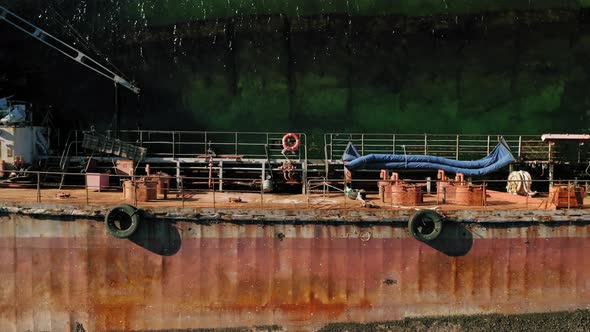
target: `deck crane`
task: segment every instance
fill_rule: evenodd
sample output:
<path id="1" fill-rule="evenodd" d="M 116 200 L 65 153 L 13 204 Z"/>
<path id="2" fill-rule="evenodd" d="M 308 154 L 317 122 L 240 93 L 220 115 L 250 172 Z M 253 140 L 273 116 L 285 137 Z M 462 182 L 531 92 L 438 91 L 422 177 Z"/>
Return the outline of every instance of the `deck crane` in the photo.
<path id="1" fill-rule="evenodd" d="M 120 85 L 130 90 L 136 94 L 139 94 L 140 88 L 128 80 L 122 75 L 114 72 L 82 52 L 70 45 L 45 31 L 12 12 L 6 8 L 0 5 L 0 20 L 4 20 L 11 25 L 64 55 L 88 68 L 114 82 L 115 86 Z"/>

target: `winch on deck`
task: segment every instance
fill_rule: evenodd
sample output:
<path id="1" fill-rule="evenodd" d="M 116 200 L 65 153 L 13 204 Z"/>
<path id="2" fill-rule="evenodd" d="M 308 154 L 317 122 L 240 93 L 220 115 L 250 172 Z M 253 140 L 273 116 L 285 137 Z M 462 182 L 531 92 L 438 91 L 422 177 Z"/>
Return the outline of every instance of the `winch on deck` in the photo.
<path id="1" fill-rule="evenodd" d="M 464 175 L 460 173 L 456 174 L 454 181 L 445 176 L 445 172 L 439 169 L 437 177 L 439 181 L 437 185 L 437 202 L 444 204 L 449 203 L 458 205 L 475 206 L 486 206 L 486 185 L 475 185 L 465 180 Z"/>
<path id="2" fill-rule="evenodd" d="M 399 180 L 399 174 L 394 172 L 388 179 L 388 170 L 381 170 L 381 181 L 378 182 L 379 190 L 379 194 L 382 201 L 383 201 L 388 197 L 394 205 L 413 206 L 419 205 L 423 203 L 423 195 L 422 186 L 419 184 L 412 184 Z"/>

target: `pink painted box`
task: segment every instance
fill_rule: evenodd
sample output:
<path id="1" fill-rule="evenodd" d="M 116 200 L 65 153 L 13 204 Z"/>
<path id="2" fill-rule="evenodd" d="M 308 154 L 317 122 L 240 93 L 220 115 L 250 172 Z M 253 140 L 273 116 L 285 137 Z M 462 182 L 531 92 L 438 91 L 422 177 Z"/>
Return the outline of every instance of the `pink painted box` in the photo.
<path id="1" fill-rule="evenodd" d="M 101 191 L 109 187 L 109 174 L 97 173 L 87 173 L 86 176 L 86 181 L 88 189 L 89 190 L 97 191 Z"/>

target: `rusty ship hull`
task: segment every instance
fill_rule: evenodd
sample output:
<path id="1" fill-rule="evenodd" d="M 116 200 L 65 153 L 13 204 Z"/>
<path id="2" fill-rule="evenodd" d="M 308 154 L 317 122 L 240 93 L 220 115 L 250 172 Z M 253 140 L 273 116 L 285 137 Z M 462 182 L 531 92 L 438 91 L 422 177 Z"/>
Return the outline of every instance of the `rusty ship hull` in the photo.
<path id="1" fill-rule="evenodd" d="M 520 218 L 505 222 L 467 223 L 460 220 L 447 224 L 441 237 L 429 244 L 415 240 L 406 229 L 403 212 L 382 214 L 390 220 L 345 222 L 337 218 L 338 211 L 325 211 L 321 220 L 302 209 L 291 222 L 287 219 L 258 221 L 231 210 L 221 214 L 217 211 L 205 220 L 171 212 L 146 220 L 130 239 L 116 239 L 107 234 L 97 209 L 78 207 L 75 212 L 40 212 L 34 205 L 26 209 L 4 209 L 0 221 L 0 290 L 0 330 L 5 331 L 51 331 L 83 328 L 87 331 L 127 330 L 154 330 L 272 326 L 291 329 L 314 330 L 332 322 L 376 322 L 414 317 L 495 313 L 510 314 L 586 309 L 590 306 L 590 258 L 586 253 L 590 248 L 590 229 L 582 216 L 573 221 L 538 222 Z"/>

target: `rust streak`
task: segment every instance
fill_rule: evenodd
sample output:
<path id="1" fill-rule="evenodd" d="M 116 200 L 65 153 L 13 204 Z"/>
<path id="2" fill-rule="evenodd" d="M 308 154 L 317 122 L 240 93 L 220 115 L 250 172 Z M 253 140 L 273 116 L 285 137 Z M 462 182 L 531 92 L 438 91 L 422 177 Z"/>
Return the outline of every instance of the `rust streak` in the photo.
<path id="1" fill-rule="evenodd" d="M 104 230 L 87 226 L 93 222 L 81 219 L 65 226 L 50 220 L 29 221 L 27 216 L 1 218 L 0 229 L 9 229 L 8 223 L 17 223 L 21 235 L 17 240 L 9 230 L 0 237 L 0 284 L 0 320 L 21 330 L 61 329 L 79 322 L 88 330 L 178 329 L 264 325 L 277 323 L 314 326 L 335 321 L 374 321 L 385 315 L 390 319 L 429 314 L 515 313 L 582 308 L 590 303 L 590 260 L 584 253 L 590 249 L 589 232 L 583 227 L 572 225 L 557 226 L 558 230 L 542 225 L 519 229 L 476 227 L 472 245 L 464 254 L 454 257 L 410 237 L 404 229 L 380 226 L 276 225 L 272 226 L 223 224 L 199 225 L 188 223 L 180 225 L 181 247 L 174 255 L 160 255 L 131 240 L 118 240 L 107 236 Z M 33 225 L 46 230 L 47 236 L 26 237 Z M 362 241 L 358 235 L 362 231 L 371 231 L 369 241 Z M 84 229 L 86 236 L 69 236 L 77 229 Z M 158 235 L 150 233 L 147 240 Z"/>

